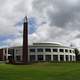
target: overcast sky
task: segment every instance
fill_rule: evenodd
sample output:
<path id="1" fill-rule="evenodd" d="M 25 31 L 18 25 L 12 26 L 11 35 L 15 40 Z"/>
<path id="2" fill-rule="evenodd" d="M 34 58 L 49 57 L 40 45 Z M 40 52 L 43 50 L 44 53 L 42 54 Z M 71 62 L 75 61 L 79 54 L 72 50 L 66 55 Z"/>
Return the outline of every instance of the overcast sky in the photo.
<path id="1" fill-rule="evenodd" d="M 24 16 L 28 16 L 29 26 L 29 44 L 32 44 L 34 42 L 56 42 L 61 43 L 68 46 L 71 44 L 74 46 L 79 47 L 80 47 L 80 0 L 0 0 L 0 47 L 13 46 L 17 46 L 22 45 L 23 26 L 22 25 L 24 17 Z"/>

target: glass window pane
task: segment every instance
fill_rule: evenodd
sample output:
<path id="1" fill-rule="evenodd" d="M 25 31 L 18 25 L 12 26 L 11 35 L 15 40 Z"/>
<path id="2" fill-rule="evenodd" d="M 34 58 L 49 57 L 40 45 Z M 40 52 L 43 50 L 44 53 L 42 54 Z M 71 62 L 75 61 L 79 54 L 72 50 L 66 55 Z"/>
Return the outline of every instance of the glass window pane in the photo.
<path id="1" fill-rule="evenodd" d="M 43 52 L 43 49 L 42 48 L 38 48 L 37 51 L 38 52 Z"/>
<path id="2" fill-rule="evenodd" d="M 35 52 L 35 49 L 30 49 L 30 52 Z"/>
<path id="3" fill-rule="evenodd" d="M 51 49 L 50 48 L 46 48 L 45 51 L 46 52 L 51 52 Z"/>
<path id="4" fill-rule="evenodd" d="M 58 52 L 58 49 L 53 49 L 53 52 Z"/>
<path id="5" fill-rule="evenodd" d="M 64 50 L 63 49 L 59 49 L 60 52 L 64 52 Z"/>

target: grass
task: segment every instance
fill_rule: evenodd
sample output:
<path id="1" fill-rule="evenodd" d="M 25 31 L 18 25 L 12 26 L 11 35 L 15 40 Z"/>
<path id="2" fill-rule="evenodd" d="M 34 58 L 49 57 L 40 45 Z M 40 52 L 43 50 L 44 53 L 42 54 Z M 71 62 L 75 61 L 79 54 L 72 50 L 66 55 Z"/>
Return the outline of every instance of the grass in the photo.
<path id="1" fill-rule="evenodd" d="M 36 64 L 28 65 L 16 65 L 4 64 L 0 64 L 0 80 L 80 80 L 80 63 L 34 63 Z"/>

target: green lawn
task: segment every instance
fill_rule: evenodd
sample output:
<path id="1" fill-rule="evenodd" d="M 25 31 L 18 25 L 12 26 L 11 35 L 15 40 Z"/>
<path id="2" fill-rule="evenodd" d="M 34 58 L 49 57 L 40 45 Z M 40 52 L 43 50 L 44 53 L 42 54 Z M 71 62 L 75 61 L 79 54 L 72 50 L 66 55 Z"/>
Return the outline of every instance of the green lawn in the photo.
<path id="1" fill-rule="evenodd" d="M 80 80 L 80 63 L 34 63 L 36 64 L 28 65 L 16 65 L 4 64 L 0 64 L 0 80 Z"/>

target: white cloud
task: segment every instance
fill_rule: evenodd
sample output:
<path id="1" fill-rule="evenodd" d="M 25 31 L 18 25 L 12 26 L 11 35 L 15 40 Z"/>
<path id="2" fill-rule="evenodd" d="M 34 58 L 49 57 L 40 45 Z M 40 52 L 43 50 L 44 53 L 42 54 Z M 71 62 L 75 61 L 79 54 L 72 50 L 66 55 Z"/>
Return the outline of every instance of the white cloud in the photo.
<path id="1" fill-rule="evenodd" d="M 17 37 L 18 38 L 14 39 L 14 42 L 12 39 L 8 39 L 1 42 L 6 44 L 2 45 L 5 46 L 7 43 L 8 46 L 13 45 L 17 45 L 22 43 L 22 34 L 21 32 L 22 30 L 21 31 L 22 27 L 15 26 L 17 22 L 18 22 L 23 19 L 25 15 L 28 15 L 29 17 L 31 10 L 32 12 L 32 5 L 31 7 L 32 3 L 32 0 L 0 0 L 0 36 L 13 35 Z"/>
<path id="2" fill-rule="evenodd" d="M 33 43 L 34 42 L 59 42 L 63 43 L 67 45 L 70 45 L 72 43 L 76 45 L 77 46 L 79 46 L 80 34 L 79 29 L 80 31 L 80 14 L 79 16 L 80 12 L 80 1 L 78 0 L 0 0 L 0 35 L 6 35 L 4 34 L 8 35 L 12 34 L 16 36 L 17 38 L 13 39 L 15 40 L 11 39 L 6 40 L 2 43 L 7 43 L 8 46 L 12 46 L 12 45 L 16 46 L 17 45 L 21 45 L 22 43 L 22 28 L 24 27 L 17 26 L 16 28 L 15 24 L 19 21 L 22 20 L 25 15 L 28 15 L 28 17 L 32 17 L 34 16 L 37 20 L 37 24 L 38 24 L 36 28 L 37 28 L 34 33 L 30 34 L 29 35 L 29 44 Z M 42 22 L 46 22 L 45 24 L 41 24 Z"/>

